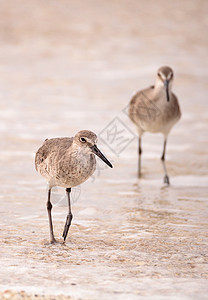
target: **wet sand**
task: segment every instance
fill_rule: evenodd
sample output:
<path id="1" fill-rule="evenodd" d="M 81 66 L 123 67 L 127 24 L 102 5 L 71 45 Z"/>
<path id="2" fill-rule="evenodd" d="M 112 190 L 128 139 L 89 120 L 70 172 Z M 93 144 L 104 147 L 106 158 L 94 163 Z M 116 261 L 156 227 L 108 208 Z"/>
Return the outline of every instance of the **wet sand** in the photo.
<path id="1" fill-rule="evenodd" d="M 70 295 L 73 299 L 207 299 L 208 289 L 208 173 L 208 137 L 207 133 L 208 119 L 207 85 L 208 69 L 207 54 L 208 46 L 207 29 L 208 21 L 207 16 L 208 6 L 206 1 L 177 1 L 173 3 L 166 1 L 100 1 L 89 0 L 83 1 L 33 1 L 29 3 L 25 1 L 1 1 L 0 70 L 0 137 L 1 141 L 0 154 L 1 203 L 0 218 L 0 254 L 1 258 L 0 295 L 1 299 L 14 299 L 20 297 L 41 299 L 46 296 L 50 299 L 64 299 Z M 48 244 L 49 233 L 46 206 L 46 183 L 34 170 L 34 153 L 46 137 L 71 136 L 81 129 L 89 129 L 99 134 L 99 146 L 114 165 L 114 169 L 108 169 L 99 161 L 97 170 L 92 178 L 73 191 L 73 221 L 67 241 L 63 244 L 62 236 L 67 210 L 63 189 L 58 188 L 53 191 L 53 216 L 55 235 L 59 243 L 52 245 Z M 175 71 L 173 90 L 179 99 L 183 115 L 181 121 L 172 129 L 167 148 L 167 166 L 171 183 L 170 188 L 163 185 L 163 171 L 160 159 L 162 151 L 162 136 L 146 134 L 143 141 L 143 179 L 136 180 L 137 165 L 137 139 L 135 129 L 126 115 L 126 108 L 133 91 L 154 84 L 154 77 L 158 66 L 169 64 Z M 126 133 L 129 143 L 121 146 L 107 139 L 106 130 L 112 129 L 115 124 Z"/>

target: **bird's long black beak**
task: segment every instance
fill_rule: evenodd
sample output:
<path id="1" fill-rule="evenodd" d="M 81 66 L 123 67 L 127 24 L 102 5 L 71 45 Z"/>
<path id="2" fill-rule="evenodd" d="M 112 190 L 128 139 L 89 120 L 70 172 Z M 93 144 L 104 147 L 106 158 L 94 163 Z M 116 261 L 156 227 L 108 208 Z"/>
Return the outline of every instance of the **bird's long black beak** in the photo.
<path id="1" fill-rule="evenodd" d="M 167 101 L 169 102 L 170 98 L 169 97 L 169 80 L 165 80 L 164 83 L 166 90 Z"/>
<path id="2" fill-rule="evenodd" d="M 96 145 L 95 145 L 91 147 L 93 153 L 96 155 L 106 163 L 109 167 L 113 168 L 112 164 L 108 161 L 108 160 L 102 153 L 98 148 Z"/>

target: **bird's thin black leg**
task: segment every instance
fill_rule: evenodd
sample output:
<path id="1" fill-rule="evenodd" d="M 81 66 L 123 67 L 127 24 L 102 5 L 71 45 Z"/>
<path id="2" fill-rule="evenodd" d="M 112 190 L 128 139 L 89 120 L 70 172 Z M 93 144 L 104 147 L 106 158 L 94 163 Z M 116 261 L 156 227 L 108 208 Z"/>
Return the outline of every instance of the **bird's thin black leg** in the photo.
<path id="1" fill-rule="evenodd" d="M 48 193 L 47 208 L 49 221 L 50 237 L 50 242 L 52 243 L 56 242 L 55 238 L 54 237 L 53 229 L 52 218 L 51 213 L 52 207 L 52 203 L 50 202 L 51 192 L 51 188 L 50 190 L 49 188 Z"/>
<path id="2" fill-rule="evenodd" d="M 141 136 L 139 136 L 138 152 L 138 158 L 139 156 L 138 161 L 138 178 L 141 178 L 141 156 L 142 152 L 141 141 Z"/>
<path id="3" fill-rule="evenodd" d="M 167 139 L 165 138 L 164 140 L 163 153 L 161 158 L 162 162 L 165 175 L 164 178 L 164 184 L 165 182 L 168 186 L 170 184 L 169 177 L 167 173 L 166 165 L 165 160 L 166 149 Z"/>
<path id="4" fill-rule="evenodd" d="M 68 210 L 69 208 L 68 214 L 66 219 L 65 228 L 64 226 L 63 236 L 65 242 L 68 233 L 69 227 L 70 227 L 73 216 L 71 212 L 71 208 L 70 197 L 71 188 L 66 188 L 66 190 L 68 201 Z"/>

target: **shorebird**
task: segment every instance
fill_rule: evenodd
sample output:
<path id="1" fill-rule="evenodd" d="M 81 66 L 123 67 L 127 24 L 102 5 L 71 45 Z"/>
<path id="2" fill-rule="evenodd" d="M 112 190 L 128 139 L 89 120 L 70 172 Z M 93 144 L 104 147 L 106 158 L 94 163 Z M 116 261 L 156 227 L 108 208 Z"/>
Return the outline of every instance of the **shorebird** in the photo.
<path id="1" fill-rule="evenodd" d="M 65 242 L 72 219 L 70 196 L 71 188 L 81 184 L 87 180 L 94 172 L 96 168 L 96 160 L 95 155 L 102 159 L 108 166 L 112 168 L 112 165 L 97 147 L 97 137 L 95 133 L 85 130 L 81 130 L 72 138 L 58 138 L 46 139 L 42 146 L 38 150 L 35 157 L 35 164 L 36 170 L 48 181 L 48 193 L 47 208 L 49 221 L 50 237 L 50 242 L 52 243 L 56 242 L 54 236 L 51 212 L 52 208 L 52 204 L 50 200 L 51 196 L 51 189 L 56 186 L 65 187 L 68 200 L 68 213 L 63 233 L 63 237 Z"/>
<path id="2" fill-rule="evenodd" d="M 170 131 L 173 126 L 181 117 L 181 113 L 177 97 L 173 94 L 171 90 L 174 76 L 173 71 L 169 66 L 164 66 L 159 68 L 157 73 L 155 85 L 140 91 L 136 93 L 133 97 L 130 102 L 129 109 L 129 117 L 134 124 L 135 124 L 138 131 L 139 138 L 138 155 L 139 156 L 138 163 L 138 177 L 141 177 L 141 158 L 142 150 L 141 141 L 143 133 L 147 131 L 154 133 L 162 133 L 164 137 L 164 141 L 163 150 L 161 158 L 165 175 L 164 177 L 164 181 L 168 186 L 170 182 L 166 167 L 165 159 L 167 140 L 168 135 Z"/>

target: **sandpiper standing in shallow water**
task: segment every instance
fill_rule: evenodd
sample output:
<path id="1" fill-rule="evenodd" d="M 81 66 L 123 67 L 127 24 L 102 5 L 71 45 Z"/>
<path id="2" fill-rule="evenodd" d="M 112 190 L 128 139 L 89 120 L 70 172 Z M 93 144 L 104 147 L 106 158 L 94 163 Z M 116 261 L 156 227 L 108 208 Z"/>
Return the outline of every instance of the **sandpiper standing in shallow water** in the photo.
<path id="1" fill-rule="evenodd" d="M 70 196 L 71 188 L 81 184 L 87 180 L 94 172 L 96 168 L 96 162 L 95 155 L 101 158 L 109 167 L 113 167 L 112 165 L 96 146 L 97 140 L 96 134 L 90 131 L 84 130 L 79 132 L 72 138 L 59 138 L 47 139 L 37 152 L 35 158 L 35 165 L 36 169 L 48 182 L 48 193 L 47 208 L 49 220 L 50 236 L 50 243 L 56 242 L 53 231 L 52 217 L 51 215 L 52 205 L 50 199 L 51 193 L 51 189 L 56 186 L 65 187 L 68 199 L 68 205 L 69 209 L 63 234 L 64 241 L 65 241 L 72 220 L 72 216 L 70 200 Z"/>
<path id="2" fill-rule="evenodd" d="M 161 158 L 163 165 L 165 175 L 164 178 L 164 183 L 169 184 L 169 178 L 167 172 L 165 161 L 165 157 L 167 140 L 168 135 L 170 131 L 173 126 L 181 117 L 181 113 L 177 97 L 173 94 L 171 90 L 173 81 L 173 71 L 169 66 L 164 66 L 158 69 L 155 85 L 140 91 L 136 93 L 133 97 L 130 102 L 129 111 L 129 117 L 136 126 L 138 131 L 139 137 L 139 142 L 138 153 L 139 157 L 138 164 L 138 177 L 141 177 L 141 156 L 142 152 L 141 141 L 142 136 L 145 131 L 156 133 L 162 133 L 164 136 L 164 143 L 162 156 Z"/>

